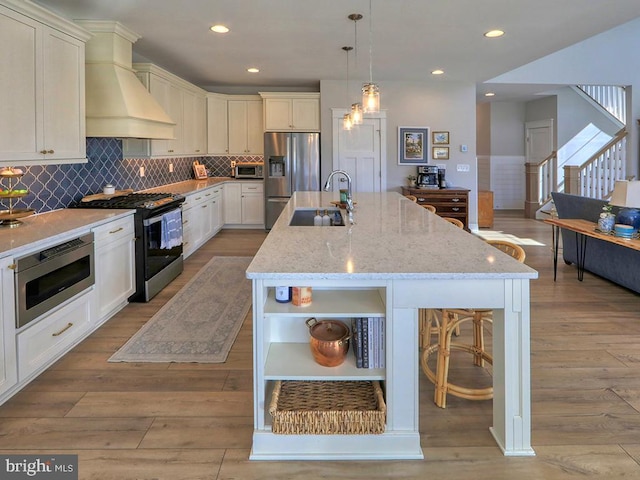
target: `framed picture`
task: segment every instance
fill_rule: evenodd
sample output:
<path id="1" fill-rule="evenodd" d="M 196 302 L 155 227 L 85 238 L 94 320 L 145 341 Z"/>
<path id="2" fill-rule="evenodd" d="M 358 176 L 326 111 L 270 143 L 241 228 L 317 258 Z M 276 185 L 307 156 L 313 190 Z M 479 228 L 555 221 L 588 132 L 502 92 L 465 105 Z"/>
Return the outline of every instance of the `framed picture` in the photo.
<path id="1" fill-rule="evenodd" d="M 207 174 L 205 165 L 198 162 L 194 162 L 193 164 L 193 168 L 194 174 L 195 179 L 205 179 L 207 178 Z"/>
<path id="2" fill-rule="evenodd" d="M 398 165 L 428 165 L 429 137 L 429 127 L 398 127 L 398 141 L 399 145 L 398 160 Z"/>
<path id="3" fill-rule="evenodd" d="M 432 158 L 435 160 L 448 160 L 449 158 L 449 147 L 433 147 L 432 152 Z"/>
<path id="4" fill-rule="evenodd" d="M 447 145 L 450 143 L 449 140 L 449 132 L 447 131 L 433 131 L 432 134 L 432 143 L 435 145 L 442 144 Z"/>

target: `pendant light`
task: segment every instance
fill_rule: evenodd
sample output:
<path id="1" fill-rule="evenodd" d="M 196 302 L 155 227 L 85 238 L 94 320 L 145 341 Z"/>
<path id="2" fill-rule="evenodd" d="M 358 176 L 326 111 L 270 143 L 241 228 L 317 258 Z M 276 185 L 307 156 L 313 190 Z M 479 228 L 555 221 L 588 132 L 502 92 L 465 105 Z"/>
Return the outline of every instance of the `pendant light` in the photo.
<path id="1" fill-rule="evenodd" d="M 373 82 L 372 71 L 372 0 L 369 0 L 369 83 L 364 84 L 362 88 L 362 102 L 365 113 L 377 113 L 380 109 L 380 98 L 379 87 Z"/>
<path id="2" fill-rule="evenodd" d="M 350 46 L 345 46 L 341 48 L 346 52 L 346 70 L 347 74 L 346 85 L 346 96 L 348 102 L 349 94 L 349 52 L 354 48 Z M 353 124 L 350 113 L 346 113 L 343 117 L 343 130 L 352 130 Z"/>
<path id="3" fill-rule="evenodd" d="M 363 122 L 363 113 L 362 104 L 358 102 L 351 104 L 351 120 L 353 125 L 361 125 Z M 354 34 L 355 56 L 355 67 L 356 73 L 358 68 L 358 60 L 357 25 L 357 21 L 363 18 L 362 14 L 354 13 L 347 17 L 354 22 Z"/>

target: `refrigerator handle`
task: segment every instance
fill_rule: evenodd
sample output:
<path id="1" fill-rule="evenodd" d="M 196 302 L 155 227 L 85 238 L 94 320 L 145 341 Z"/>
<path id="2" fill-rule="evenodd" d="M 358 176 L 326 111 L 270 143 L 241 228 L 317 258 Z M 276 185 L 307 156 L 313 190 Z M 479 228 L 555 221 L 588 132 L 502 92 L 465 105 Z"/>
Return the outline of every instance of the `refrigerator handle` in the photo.
<path id="1" fill-rule="evenodd" d="M 290 158 L 292 174 L 290 178 L 291 196 L 296 190 L 297 166 L 298 159 L 297 158 L 297 140 L 296 135 L 290 133 L 289 137 L 290 141 L 290 154 L 289 158 Z"/>

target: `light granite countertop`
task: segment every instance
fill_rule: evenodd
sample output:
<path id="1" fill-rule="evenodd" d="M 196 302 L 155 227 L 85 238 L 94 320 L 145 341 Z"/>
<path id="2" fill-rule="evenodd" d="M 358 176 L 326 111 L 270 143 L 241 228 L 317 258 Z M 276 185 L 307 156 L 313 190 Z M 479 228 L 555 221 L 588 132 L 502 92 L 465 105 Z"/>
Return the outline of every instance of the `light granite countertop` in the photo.
<path id="1" fill-rule="evenodd" d="M 63 241 L 86 232 L 96 226 L 133 214 L 134 210 L 124 209 L 61 209 L 53 211 L 35 215 L 20 219 L 23 224 L 16 228 L 0 227 L 0 256 L 19 254 L 24 251 L 54 244 L 59 240 Z"/>
<path id="2" fill-rule="evenodd" d="M 537 272 L 491 246 L 478 237 L 457 227 L 397 193 L 360 193 L 353 196 L 356 203 L 354 214 L 355 226 L 310 227 L 292 227 L 288 225 L 296 208 L 314 209 L 331 207 L 331 201 L 337 200 L 336 193 L 316 192 L 296 192 L 274 225 L 246 272 L 248 279 L 289 279 L 293 280 L 348 279 L 456 279 L 538 278 Z"/>
<path id="3" fill-rule="evenodd" d="M 154 192 L 163 193 L 167 192 L 182 195 L 186 195 L 220 184 L 226 183 L 249 182 L 258 182 L 262 183 L 263 179 L 237 179 L 230 177 L 212 177 L 202 180 L 187 180 L 148 189 L 144 190 L 146 192 Z"/>

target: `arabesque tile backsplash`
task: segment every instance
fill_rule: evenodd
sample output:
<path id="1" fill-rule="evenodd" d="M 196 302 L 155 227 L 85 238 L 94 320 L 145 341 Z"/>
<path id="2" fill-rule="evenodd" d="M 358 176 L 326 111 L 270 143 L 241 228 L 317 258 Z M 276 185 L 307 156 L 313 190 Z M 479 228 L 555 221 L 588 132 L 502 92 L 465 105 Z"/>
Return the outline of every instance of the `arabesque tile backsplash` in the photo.
<path id="1" fill-rule="evenodd" d="M 234 159 L 237 163 L 263 161 L 263 156 L 223 156 L 150 159 L 146 158 L 124 159 L 122 151 L 122 140 L 113 138 L 87 138 L 87 153 L 88 163 L 21 167 L 25 173 L 21 180 L 22 187 L 29 189 L 30 194 L 14 204 L 15 208 L 30 208 L 39 213 L 66 207 L 72 203 L 80 201 L 84 196 L 102 192 L 104 185 L 111 183 L 117 190 L 130 189 L 136 191 L 191 179 L 193 178 L 192 163 L 196 159 L 204 164 L 212 177 L 225 177 L 231 175 L 230 162 Z M 140 167 L 144 167 L 145 177 L 140 177 Z M 169 172 L 169 163 L 173 163 L 173 173 Z"/>

